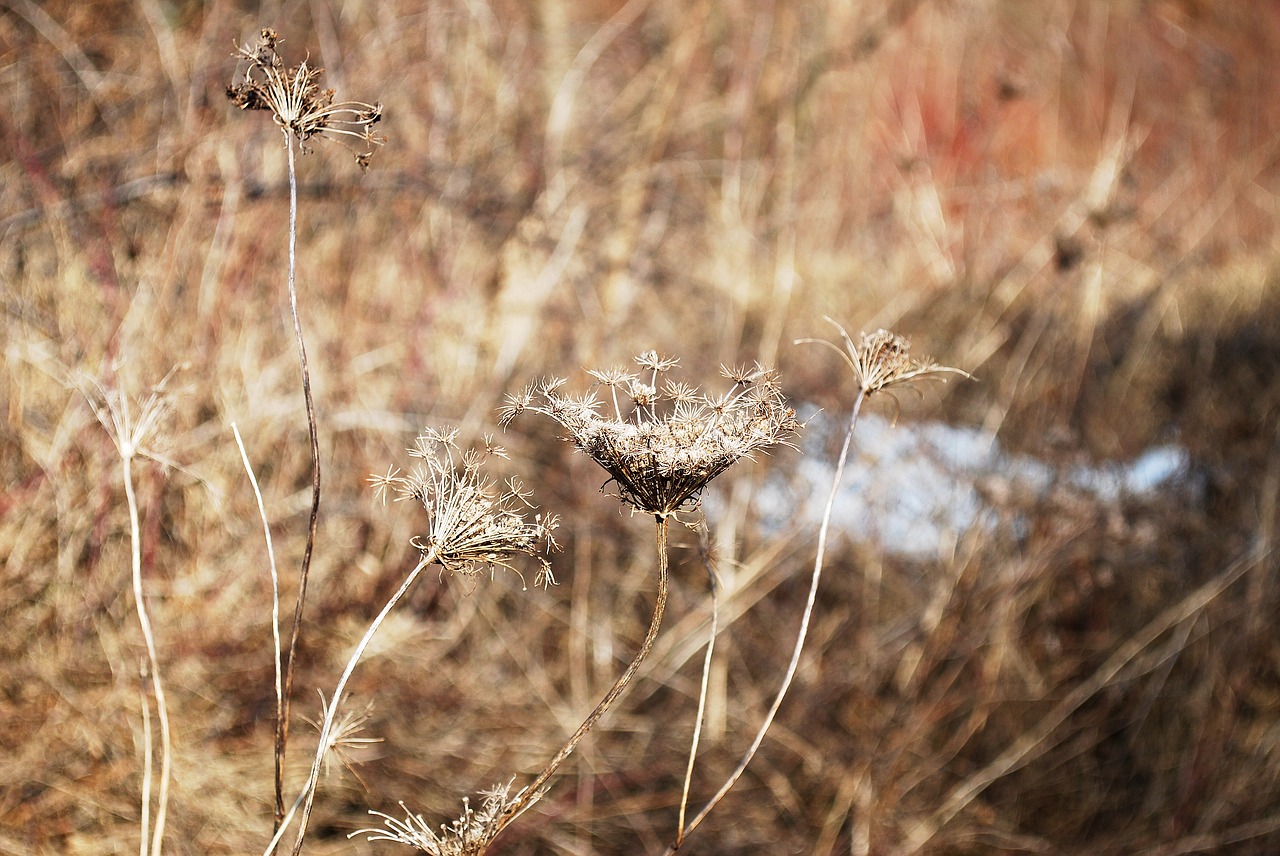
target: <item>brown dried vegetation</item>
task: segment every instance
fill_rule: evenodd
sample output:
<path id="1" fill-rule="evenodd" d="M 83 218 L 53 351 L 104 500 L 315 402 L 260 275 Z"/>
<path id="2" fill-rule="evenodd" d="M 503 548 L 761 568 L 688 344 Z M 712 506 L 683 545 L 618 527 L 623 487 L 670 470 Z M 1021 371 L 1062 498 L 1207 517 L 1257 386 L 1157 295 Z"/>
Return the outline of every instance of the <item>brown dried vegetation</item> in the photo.
<path id="1" fill-rule="evenodd" d="M 790 341 L 826 333 L 824 315 L 855 331 L 891 328 L 981 380 L 925 390 L 929 412 L 992 431 L 1005 447 L 1036 454 L 1064 477 L 1031 495 L 997 472 L 977 485 L 1002 526 L 958 534 L 921 563 L 845 538 L 828 568 L 795 686 L 749 772 L 688 845 L 696 853 L 1274 853 L 1280 845 L 1280 681 L 1274 546 L 1280 476 L 1279 135 L 1280 15 L 1270 3 L 1153 2 L 546 2 L 290 3 L 274 4 L 296 57 L 314 56 L 339 92 L 377 92 L 395 124 L 367 175 L 320 141 L 301 163 L 298 283 L 311 344 L 326 488 L 297 680 L 298 717 L 319 718 L 313 688 L 328 688 L 353 642 L 419 556 L 420 508 L 380 508 L 366 487 L 428 423 L 482 436 L 505 397 L 528 380 L 613 363 L 651 348 L 680 355 L 692 377 L 754 361 L 780 368 L 788 397 L 842 419 L 857 390 L 835 356 Z M 137 400 L 181 362 L 154 459 L 135 461 L 144 579 L 173 728 L 174 766 L 165 846 L 172 853 L 260 853 L 272 825 L 270 583 L 256 507 L 228 427 L 238 422 L 262 487 L 282 568 L 296 563 L 306 533 L 311 461 L 280 287 L 286 249 L 287 156 L 275 126 L 236 115 L 224 94 L 237 62 L 227 54 L 271 23 L 228 3 L 12 2 L 0 3 L 0 281 L 5 282 L 0 480 L 0 852 L 137 852 L 144 649 L 129 593 L 129 543 L 118 451 L 70 380 L 81 372 L 112 400 Z M 385 625 L 350 688 L 375 744 L 355 744 L 321 787 L 307 853 L 372 852 L 379 843 L 345 837 L 405 802 L 433 830 L 457 816 L 461 795 L 537 770 L 611 682 L 644 633 L 653 567 L 649 534 L 599 496 L 600 471 L 534 419 L 520 419 L 503 439 L 539 506 L 562 515 L 556 589 L 526 593 L 510 573 L 479 585 L 427 573 Z M 673 529 L 669 621 L 629 693 L 567 762 L 554 789 L 496 842 L 503 853 L 657 853 L 670 842 L 709 612 L 697 539 Z M 764 476 L 797 469 L 798 453 L 786 449 L 734 467 L 715 482 L 711 553 L 723 580 L 722 625 L 693 802 L 731 770 L 774 692 L 801 607 L 814 532 L 759 527 L 753 500 Z M 1102 501 L 1064 476 L 1077 464 L 1122 459 L 1171 441 L 1190 452 L 1192 472 L 1161 495 Z M 298 783 L 313 736 L 297 726 L 288 775 Z M 900 395 L 901 423 L 927 412 L 911 395 Z"/>

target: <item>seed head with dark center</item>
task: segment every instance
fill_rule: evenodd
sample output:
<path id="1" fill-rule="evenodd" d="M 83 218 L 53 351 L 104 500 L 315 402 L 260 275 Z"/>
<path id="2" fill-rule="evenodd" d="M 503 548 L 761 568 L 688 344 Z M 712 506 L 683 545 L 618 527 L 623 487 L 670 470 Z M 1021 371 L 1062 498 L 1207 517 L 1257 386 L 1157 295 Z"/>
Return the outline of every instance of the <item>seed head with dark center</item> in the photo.
<path id="1" fill-rule="evenodd" d="M 574 397 L 561 395 L 562 378 L 533 384 L 517 395 L 509 396 L 500 418 L 505 426 L 527 409 L 553 418 L 568 432 L 567 438 L 607 471 L 618 488 L 620 499 L 635 510 L 663 518 L 698 507 L 702 488 L 739 460 L 778 444 L 788 445 L 801 426 L 783 396 L 776 374 L 759 366 L 722 371 L 734 383 L 728 391 L 713 398 L 686 384 L 661 378 L 679 362 L 650 351 L 635 357 L 643 375 L 621 367 L 587 372 L 607 391 L 613 414 L 601 414 L 603 404 L 596 392 Z"/>

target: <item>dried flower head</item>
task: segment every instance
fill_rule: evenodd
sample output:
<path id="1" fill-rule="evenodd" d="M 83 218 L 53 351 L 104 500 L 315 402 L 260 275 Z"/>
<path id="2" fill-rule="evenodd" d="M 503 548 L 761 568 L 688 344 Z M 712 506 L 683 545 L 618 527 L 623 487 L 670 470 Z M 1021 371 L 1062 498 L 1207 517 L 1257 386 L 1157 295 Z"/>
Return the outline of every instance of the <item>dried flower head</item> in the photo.
<path id="1" fill-rule="evenodd" d="M 569 433 L 567 438 L 605 469 L 618 487 L 620 498 L 634 509 L 663 518 L 697 507 L 703 487 L 739 460 L 777 444 L 787 444 L 800 425 L 781 392 L 776 374 L 757 365 L 744 369 L 724 369 L 733 386 L 718 397 L 705 396 L 686 384 L 664 380 L 660 377 L 678 364 L 651 351 L 635 357 L 644 375 L 621 368 L 588 371 L 598 384 L 608 389 L 613 408 L 612 415 L 600 415 L 601 403 L 595 392 L 571 398 L 557 392 L 565 381 L 556 379 L 529 386 L 521 394 L 509 396 L 501 417 L 504 426 L 526 409 L 552 417 Z"/>
<path id="2" fill-rule="evenodd" d="M 86 399 L 98 421 L 107 432 L 121 457 L 131 459 L 138 456 L 149 458 L 166 467 L 178 466 L 158 450 L 157 445 L 163 433 L 162 429 L 171 413 L 177 393 L 170 384 L 177 373 L 186 367 L 185 363 L 174 367 L 155 385 L 144 399 L 132 402 L 128 396 L 117 388 L 110 388 L 92 376 L 79 372 L 72 374 L 70 381 Z"/>
<path id="3" fill-rule="evenodd" d="M 356 754 L 374 744 L 381 743 L 383 738 L 361 736 L 366 722 L 371 718 L 373 709 L 371 701 L 362 710 L 354 711 L 343 710 L 334 718 L 326 739 L 324 754 L 324 769 L 326 776 L 330 774 L 331 760 L 335 759 L 364 785 L 363 781 L 354 768 Z M 322 692 L 320 692 L 321 716 L 317 722 L 304 717 L 319 733 L 324 734 L 323 723 L 331 717 L 330 705 Z"/>
<path id="4" fill-rule="evenodd" d="M 373 133 L 373 126 L 381 119 L 382 105 L 359 102 L 334 102 L 334 89 L 321 89 L 317 82 L 323 72 L 322 68 L 310 66 L 306 59 L 290 69 L 277 51 L 277 45 L 281 40 L 272 29 L 262 29 L 258 45 L 237 47 L 236 56 L 247 63 L 242 80 L 227 87 L 226 96 L 240 109 L 271 111 L 274 120 L 286 134 L 295 137 L 301 145 L 317 134 L 329 136 L 351 147 L 361 168 L 366 168 L 375 148 L 385 141 Z M 361 141 L 359 150 L 348 142 L 348 138 Z"/>
<path id="5" fill-rule="evenodd" d="M 929 358 L 917 359 L 910 355 L 910 341 L 882 328 L 871 334 L 861 333 L 856 344 L 843 326 L 828 317 L 830 323 L 837 328 L 843 341 L 843 349 L 834 343 L 819 339 L 800 339 L 796 343 L 814 343 L 826 346 L 840 354 L 853 373 L 864 397 L 921 379 L 946 380 L 945 374 L 954 374 L 969 378 L 973 376 L 958 368 L 943 366 Z"/>
<path id="6" fill-rule="evenodd" d="M 558 548 L 552 534 L 559 524 L 555 515 L 528 514 L 536 509 L 529 501 L 530 494 L 514 476 L 501 485 L 483 473 L 484 465 L 490 457 L 506 457 L 505 451 L 486 438 L 486 448 L 462 450 L 457 443 L 457 432 L 425 429 L 408 453 L 418 461 L 410 472 L 402 476 L 396 469 L 369 478 L 380 496 L 392 491 L 398 500 L 418 500 L 427 513 L 429 522 L 427 534 L 415 536 L 411 544 L 447 571 L 470 578 L 502 566 L 525 579 L 511 561 L 520 553 L 537 558 L 540 565 L 534 585 L 547 586 L 556 584 L 549 561 L 541 554 Z"/>
<path id="7" fill-rule="evenodd" d="M 348 838 L 364 834 L 369 841 L 391 841 L 405 844 L 432 856 L 476 856 L 483 853 L 504 826 L 502 817 L 507 808 L 514 805 L 524 792 L 510 795 L 511 781 L 483 793 L 480 810 L 472 809 L 468 798 L 463 799 L 463 815 L 446 825 L 442 824 L 438 832 L 426 823 L 423 817 L 410 812 L 401 801 L 406 817 L 402 820 L 381 812 L 371 810 L 370 814 L 383 818 L 385 828 L 369 828 L 350 833 Z"/>

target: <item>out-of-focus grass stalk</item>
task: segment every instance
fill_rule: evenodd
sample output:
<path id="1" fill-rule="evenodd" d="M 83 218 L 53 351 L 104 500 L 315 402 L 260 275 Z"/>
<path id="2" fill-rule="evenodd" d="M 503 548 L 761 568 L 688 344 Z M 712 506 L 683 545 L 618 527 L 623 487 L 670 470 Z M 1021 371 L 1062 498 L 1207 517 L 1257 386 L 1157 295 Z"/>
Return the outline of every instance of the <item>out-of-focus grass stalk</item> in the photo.
<path id="1" fill-rule="evenodd" d="M 272 624 L 275 674 L 276 710 L 276 718 L 277 724 L 285 720 L 282 669 L 282 650 L 280 633 L 279 580 L 270 528 L 258 482 L 250 462 L 237 425 L 233 421 L 231 428 L 253 491 L 263 528 L 269 563 L 269 570 L 272 588 Z"/>

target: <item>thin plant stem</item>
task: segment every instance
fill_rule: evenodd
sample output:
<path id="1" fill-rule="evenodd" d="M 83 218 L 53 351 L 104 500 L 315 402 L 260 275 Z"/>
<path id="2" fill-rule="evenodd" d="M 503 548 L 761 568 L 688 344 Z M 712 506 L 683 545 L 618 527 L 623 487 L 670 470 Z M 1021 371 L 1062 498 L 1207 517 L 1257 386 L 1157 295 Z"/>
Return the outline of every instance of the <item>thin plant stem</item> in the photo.
<path id="1" fill-rule="evenodd" d="M 276 715 L 277 725 L 285 719 L 285 714 L 282 672 L 282 651 L 280 631 L 280 613 L 279 580 L 270 528 L 258 482 L 250 462 L 237 425 L 233 421 L 231 428 L 254 494 L 263 528 L 269 563 L 269 569 L 272 588 L 272 623 L 274 654 L 276 705 Z M 276 793 L 277 799 L 277 812 L 283 807 L 279 804 L 282 796 L 280 789 L 282 783 L 279 765 L 277 765 Z M 277 829 L 283 818 L 278 815 L 277 820 Z"/>
<path id="2" fill-rule="evenodd" d="M 171 739 L 166 700 L 160 674 L 158 657 L 152 628 L 144 601 L 141 568 L 141 540 L 138 507 L 134 488 L 131 463 L 135 449 L 131 438 L 121 436 L 119 443 L 123 479 L 130 524 L 132 582 L 135 604 L 147 652 L 149 669 L 160 732 L 160 754 L 161 766 L 154 825 L 150 832 L 150 856 L 160 856 L 166 819 L 171 765 Z M 144 704 L 144 742 L 147 754 L 142 791 L 142 813 L 140 843 L 140 854 L 146 856 L 149 826 L 152 779 L 150 761 L 150 725 Z"/>
<path id="3" fill-rule="evenodd" d="M 806 638 L 825 559 L 826 546 L 834 504 L 847 460 L 855 426 L 867 393 L 865 387 L 858 394 L 853 407 L 819 529 L 818 541 L 810 587 L 799 630 L 789 664 L 778 692 L 752 743 L 735 769 L 717 792 L 687 826 L 678 829 L 676 840 L 665 852 L 665 856 L 674 854 L 686 838 L 718 804 L 739 779 L 758 750 L 780 707 L 796 673 Z"/>
<path id="4" fill-rule="evenodd" d="M 680 846 L 684 835 L 686 811 L 700 737 L 704 722 L 706 701 L 708 692 L 709 678 L 716 638 L 718 633 L 719 589 L 717 576 L 704 550 L 704 560 L 709 579 L 712 610 L 708 642 L 703 665 L 695 724 L 681 796 L 677 832 L 676 847 Z"/>
<path id="5" fill-rule="evenodd" d="M 321 768 L 328 748 L 333 724 L 347 683 L 376 632 L 387 616 L 415 582 L 424 568 L 436 561 L 437 553 L 433 550 L 423 556 L 369 626 L 349 659 L 332 696 L 321 726 L 318 745 L 309 776 L 302 792 L 305 796 L 296 839 L 292 851 L 293 856 L 300 854 L 309 823 Z M 272 853 L 284 829 L 280 829 L 265 853 Z"/>
<path id="6" fill-rule="evenodd" d="M 312 498 L 307 535 L 299 575 L 299 586 L 285 667 L 282 711 L 277 719 L 275 741 L 275 766 L 276 828 L 280 826 L 284 815 L 283 796 L 283 769 L 288 737 L 290 708 L 296 655 L 311 563 L 317 529 L 321 487 L 321 468 L 317 426 L 304 339 L 298 309 L 296 286 L 297 187 L 293 135 L 286 130 L 290 193 L 288 260 L 288 290 L 302 378 L 312 460 Z"/>
<path id="7" fill-rule="evenodd" d="M 668 567 L 667 522 L 666 515 L 655 515 L 657 548 L 659 564 L 658 592 L 648 631 L 635 657 L 606 694 L 536 778 L 505 810 L 497 826 L 498 834 L 536 800 L 545 784 L 571 754 L 594 725 L 617 700 L 634 678 L 641 664 L 651 651 L 663 618 L 668 594 Z"/>
<path id="8" fill-rule="evenodd" d="M 264 851 L 263 856 L 270 856 L 278 847 L 292 821 L 294 816 L 303 803 L 305 796 L 305 792 L 300 792 L 295 798 L 292 804 L 285 814 L 280 826 L 275 832 L 267 847 Z"/>
<path id="9" fill-rule="evenodd" d="M 139 686 L 139 699 L 142 718 L 143 763 L 143 778 L 141 798 L 141 812 L 139 846 L 140 856 L 147 856 L 150 831 L 150 807 L 151 785 L 153 777 L 153 763 L 154 743 L 149 701 L 144 684 Z"/>

